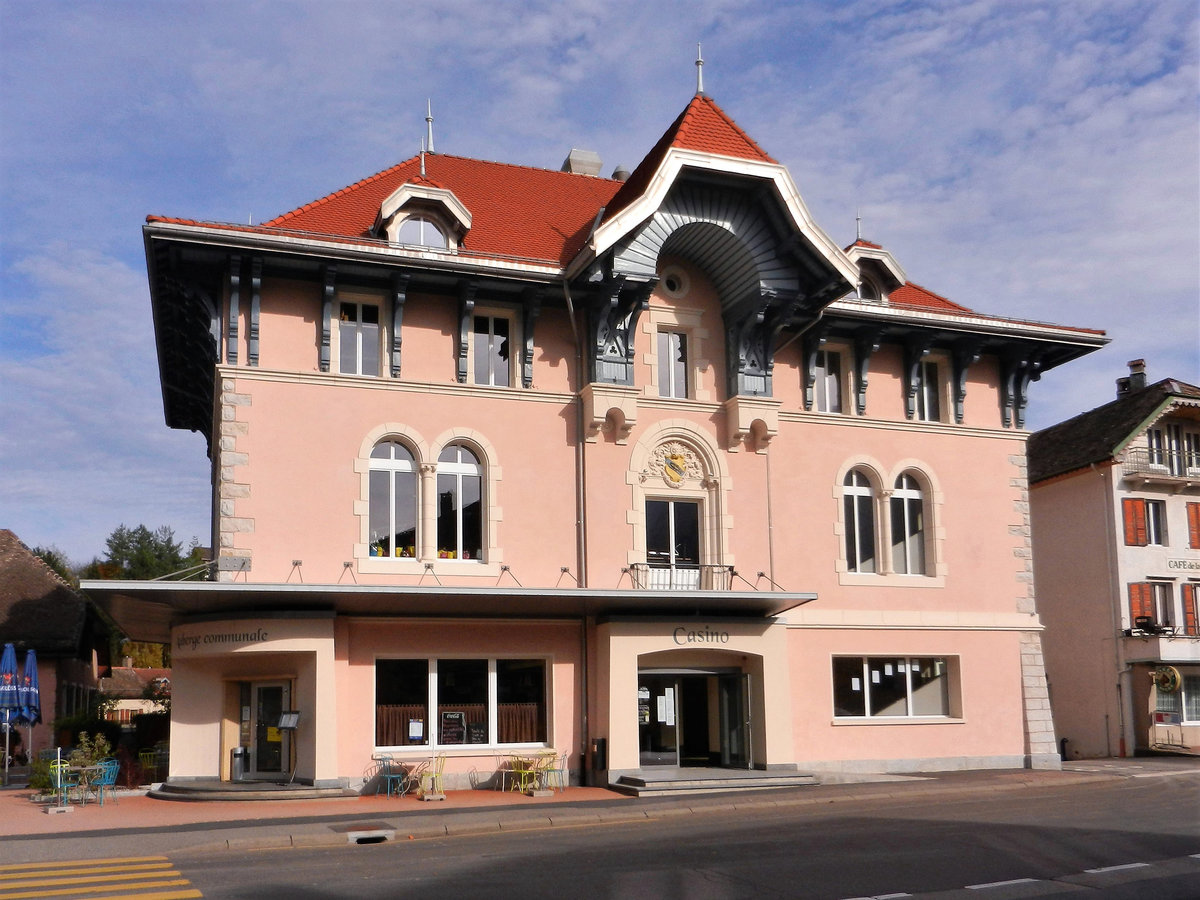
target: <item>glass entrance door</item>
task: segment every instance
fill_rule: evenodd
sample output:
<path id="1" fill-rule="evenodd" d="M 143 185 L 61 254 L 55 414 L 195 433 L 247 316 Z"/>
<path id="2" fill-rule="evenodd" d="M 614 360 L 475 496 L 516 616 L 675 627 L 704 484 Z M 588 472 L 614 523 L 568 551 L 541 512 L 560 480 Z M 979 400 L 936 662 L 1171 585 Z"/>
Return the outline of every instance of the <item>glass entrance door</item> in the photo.
<path id="1" fill-rule="evenodd" d="M 291 759 L 290 732 L 279 727 L 280 716 L 283 711 L 290 708 L 290 686 L 284 682 L 255 683 L 252 687 L 253 721 L 253 745 L 250 756 L 250 777 L 268 777 L 286 774 Z"/>
<path id="2" fill-rule="evenodd" d="M 718 691 L 720 722 L 720 757 L 722 766 L 737 768 L 749 768 L 751 759 L 750 746 L 749 700 L 749 675 L 740 673 L 718 676 Z"/>
<path id="3" fill-rule="evenodd" d="M 639 762 L 642 767 L 659 765 L 679 766 L 679 755 L 677 700 L 679 695 L 677 677 L 670 675 L 640 675 L 638 684 L 639 746 Z"/>

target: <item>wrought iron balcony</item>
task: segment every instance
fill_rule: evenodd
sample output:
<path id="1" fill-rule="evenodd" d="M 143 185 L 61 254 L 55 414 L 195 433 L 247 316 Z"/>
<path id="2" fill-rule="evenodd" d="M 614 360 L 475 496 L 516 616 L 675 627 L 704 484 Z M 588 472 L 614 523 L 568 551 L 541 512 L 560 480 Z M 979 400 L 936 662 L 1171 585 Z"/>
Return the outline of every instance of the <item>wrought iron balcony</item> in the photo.
<path id="1" fill-rule="evenodd" d="M 659 591 L 731 590 L 733 571 L 732 566 L 689 564 L 661 565 L 657 564 L 635 563 L 629 569 L 635 589 Z"/>
<path id="2" fill-rule="evenodd" d="M 1183 451 L 1140 449 L 1131 449 L 1126 452 L 1122 470 L 1125 477 L 1153 480 L 1163 479 L 1173 481 L 1179 480 L 1196 482 L 1200 480 L 1200 454 L 1193 451 Z"/>

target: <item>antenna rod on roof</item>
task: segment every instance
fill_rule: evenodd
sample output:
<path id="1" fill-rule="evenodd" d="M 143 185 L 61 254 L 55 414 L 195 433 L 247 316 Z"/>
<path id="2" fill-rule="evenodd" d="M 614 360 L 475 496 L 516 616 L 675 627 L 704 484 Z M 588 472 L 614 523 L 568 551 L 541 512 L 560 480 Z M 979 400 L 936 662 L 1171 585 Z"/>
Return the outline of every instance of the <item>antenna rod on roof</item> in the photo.
<path id="1" fill-rule="evenodd" d="M 425 162 L 425 154 L 426 150 L 425 141 L 422 139 L 420 154 L 420 174 L 422 177 L 426 177 Z"/>
<path id="2" fill-rule="evenodd" d="M 427 124 L 427 144 L 429 153 L 434 153 L 433 122 L 434 121 L 431 110 L 431 101 L 427 98 L 427 113 L 425 120 Z"/>
<path id="3" fill-rule="evenodd" d="M 698 41 L 697 46 L 697 58 L 695 64 L 697 68 L 697 95 L 704 95 L 702 68 L 704 64 L 701 51 L 701 45 Z"/>
<path id="4" fill-rule="evenodd" d="M 861 221 L 862 223 L 861 208 L 856 210 L 856 240 L 861 240 L 862 236 Z"/>

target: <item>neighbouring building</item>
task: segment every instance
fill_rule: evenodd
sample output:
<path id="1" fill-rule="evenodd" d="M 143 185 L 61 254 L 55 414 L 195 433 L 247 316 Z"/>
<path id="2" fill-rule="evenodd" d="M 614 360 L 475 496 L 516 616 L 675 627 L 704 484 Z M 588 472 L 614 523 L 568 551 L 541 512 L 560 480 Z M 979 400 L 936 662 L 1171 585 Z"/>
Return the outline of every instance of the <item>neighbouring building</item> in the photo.
<path id="1" fill-rule="evenodd" d="M 1103 333 L 976 312 L 913 283 L 889 251 L 861 238 L 843 250 L 813 220 L 788 172 L 701 92 L 630 174 L 601 177 L 597 155 L 573 150 L 560 172 L 427 152 L 253 227 L 150 216 L 144 234 L 167 425 L 202 434 L 211 456 L 215 583 L 87 583 L 134 640 L 170 641 L 172 660 L 172 780 L 229 778 L 232 750 L 247 747 L 249 776 L 358 786 L 378 753 L 413 759 L 446 752 L 448 786 L 487 782 L 502 752 L 546 746 L 568 754 L 572 777 L 607 782 L 658 766 L 885 771 L 1059 765 L 1045 687 L 1030 555 L 1024 419 L 1029 381 L 1106 343 Z"/>
<path id="2" fill-rule="evenodd" d="M 1054 720 L 1067 757 L 1102 757 L 1154 750 L 1200 752 L 1200 631 L 1197 620 L 1197 598 L 1200 593 L 1200 388 L 1169 378 L 1147 385 L 1144 360 L 1129 362 L 1130 374 L 1117 380 L 1117 399 L 1030 436 L 1028 447 L 1036 590 L 1044 631 L 1044 652 Z"/>
<path id="3" fill-rule="evenodd" d="M 109 628 L 94 605 L 35 555 L 10 529 L 0 529 L 0 646 L 11 641 L 17 650 L 18 667 L 23 667 L 27 650 L 36 651 L 42 721 L 31 730 L 21 725 L 18 729 L 25 750 L 37 752 L 54 746 L 53 721 L 94 710 L 100 676 L 109 670 Z"/>

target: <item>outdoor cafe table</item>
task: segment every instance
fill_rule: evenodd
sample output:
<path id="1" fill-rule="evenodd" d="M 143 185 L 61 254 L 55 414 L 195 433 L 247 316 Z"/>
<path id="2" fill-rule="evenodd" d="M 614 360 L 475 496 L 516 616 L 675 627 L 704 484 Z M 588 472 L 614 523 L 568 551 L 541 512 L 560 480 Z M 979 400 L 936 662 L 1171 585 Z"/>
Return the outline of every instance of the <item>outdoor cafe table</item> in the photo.
<path id="1" fill-rule="evenodd" d="M 513 782 L 510 786 L 510 790 L 514 789 L 522 793 L 532 790 L 536 790 L 540 787 L 547 767 L 551 765 L 557 756 L 556 751 L 550 750 L 527 754 L 513 754 L 508 757 L 508 770 Z"/>

